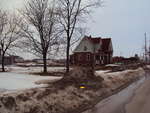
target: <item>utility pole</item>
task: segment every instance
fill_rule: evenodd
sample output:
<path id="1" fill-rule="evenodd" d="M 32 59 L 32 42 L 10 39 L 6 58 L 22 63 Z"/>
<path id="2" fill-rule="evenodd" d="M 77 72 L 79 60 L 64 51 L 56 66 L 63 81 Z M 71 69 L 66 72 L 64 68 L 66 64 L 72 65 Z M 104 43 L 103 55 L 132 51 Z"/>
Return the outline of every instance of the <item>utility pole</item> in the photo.
<path id="1" fill-rule="evenodd" d="M 147 55 L 147 34 L 145 32 L 145 62 L 146 64 L 148 60 Z"/>
<path id="2" fill-rule="evenodd" d="M 150 41 L 149 39 L 149 43 L 148 52 L 148 63 L 150 63 Z"/>

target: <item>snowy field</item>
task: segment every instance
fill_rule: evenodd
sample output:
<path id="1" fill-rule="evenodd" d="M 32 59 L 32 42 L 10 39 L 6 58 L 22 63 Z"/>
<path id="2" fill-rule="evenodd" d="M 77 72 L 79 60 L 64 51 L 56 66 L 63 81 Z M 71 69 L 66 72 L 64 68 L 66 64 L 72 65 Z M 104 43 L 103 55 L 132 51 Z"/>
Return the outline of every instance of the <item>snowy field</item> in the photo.
<path id="1" fill-rule="evenodd" d="M 15 73 L 11 72 L 7 72 L 5 73 L 0 73 L 0 92 L 4 91 L 19 90 L 27 89 L 32 88 L 39 87 L 43 87 L 46 85 L 42 84 L 39 85 L 37 84 L 34 83 L 41 80 L 47 80 L 51 81 L 52 79 L 52 81 L 61 79 L 61 77 L 54 77 L 42 76 L 23 74 Z"/>
<path id="2" fill-rule="evenodd" d="M 7 67 L 11 72 L 20 73 L 28 73 L 41 72 L 43 71 L 43 68 L 41 67 L 23 67 L 13 66 L 9 66 L 11 67 Z M 64 72 L 65 71 L 65 67 L 48 67 L 47 71 L 48 69 L 48 72 Z"/>

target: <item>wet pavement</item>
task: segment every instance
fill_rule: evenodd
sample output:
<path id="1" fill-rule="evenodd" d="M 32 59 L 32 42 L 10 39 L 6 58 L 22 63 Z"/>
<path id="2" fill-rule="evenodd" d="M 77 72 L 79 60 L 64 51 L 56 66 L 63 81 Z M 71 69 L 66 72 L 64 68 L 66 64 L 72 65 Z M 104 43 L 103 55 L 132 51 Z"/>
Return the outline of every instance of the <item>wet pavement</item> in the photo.
<path id="1" fill-rule="evenodd" d="M 82 113 L 150 113 L 150 78 L 148 77 L 146 77 L 132 84 L 128 87 L 120 92 L 110 97 L 103 100 L 94 107 L 94 108 L 84 112 Z"/>

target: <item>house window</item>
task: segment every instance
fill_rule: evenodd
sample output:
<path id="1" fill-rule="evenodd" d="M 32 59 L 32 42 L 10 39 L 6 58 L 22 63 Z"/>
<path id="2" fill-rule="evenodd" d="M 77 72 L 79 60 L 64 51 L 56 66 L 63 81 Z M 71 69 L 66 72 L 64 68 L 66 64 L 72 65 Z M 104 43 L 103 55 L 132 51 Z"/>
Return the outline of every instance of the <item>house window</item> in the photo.
<path id="1" fill-rule="evenodd" d="M 87 51 L 87 47 L 85 45 L 84 47 L 84 51 Z"/>
<path id="2" fill-rule="evenodd" d="M 104 56 L 101 56 L 101 60 L 104 60 L 103 57 Z"/>
<path id="3" fill-rule="evenodd" d="M 90 54 L 87 55 L 87 60 L 90 61 Z"/>
<path id="4" fill-rule="evenodd" d="M 100 56 L 98 55 L 96 55 L 96 60 L 100 60 Z"/>

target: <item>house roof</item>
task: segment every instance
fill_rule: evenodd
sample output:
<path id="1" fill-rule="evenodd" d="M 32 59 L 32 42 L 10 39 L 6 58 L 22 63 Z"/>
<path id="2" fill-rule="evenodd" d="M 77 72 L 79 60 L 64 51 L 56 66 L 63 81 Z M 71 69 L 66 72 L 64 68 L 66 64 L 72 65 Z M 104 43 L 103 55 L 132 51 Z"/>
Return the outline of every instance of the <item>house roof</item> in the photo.
<path id="1" fill-rule="evenodd" d="M 88 44 L 90 45 L 86 45 L 89 46 L 90 49 L 88 50 L 92 52 L 97 51 L 97 52 L 100 51 L 106 52 L 110 50 L 108 49 L 111 47 L 109 47 L 111 43 L 111 38 L 105 38 L 97 37 L 85 36 L 82 41 L 87 40 L 92 43 Z M 80 50 L 80 52 L 84 51 L 83 46 L 84 48 L 83 44 L 81 47 L 80 45 L 80 43 L 76 48 L 74 52 L 79 52 Z"/>
<path id="2" fill-rule="evenodd" d="M 94 44 L 99 44 L 101 41 L 101 37 L 95 38 L 89 37 L 91 38 L 87 38 Z"/>
<path id="3" fill-rule="evenodd" d="M 111 38 L 105 38 L 103 39 L 102 40 L 102 49 L 103 51 L 107 51 L 109 48 L 109 46 L 111 42 Z"/>
<path id="4" fill-rule="evenodd" d="M 100 44 L 101 41 L 102 46 L 101 44 L 102 51 L 107 51 L 109 48 L 109 46 L 111 42 L 111 38 L 103 38 L 99 37 L 93 38 L 90 36 L 89 37 L 87 36 L 84 37 L 89 39 L 87 40 L 89 40 L 94 44 Z"/>

